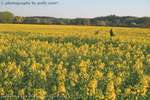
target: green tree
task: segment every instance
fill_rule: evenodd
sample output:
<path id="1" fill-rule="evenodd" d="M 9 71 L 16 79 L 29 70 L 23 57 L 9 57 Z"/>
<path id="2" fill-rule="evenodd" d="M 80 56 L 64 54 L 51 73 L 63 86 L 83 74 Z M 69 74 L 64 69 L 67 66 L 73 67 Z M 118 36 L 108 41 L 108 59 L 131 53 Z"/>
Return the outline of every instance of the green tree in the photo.
<path id="1" fill-rule="evenodd" d="M 10 12 L 6 12 L 8 11 L 4 12 L 0 12 L 0 23 L 13 23 L 14 17 L 14 15 Z"/>

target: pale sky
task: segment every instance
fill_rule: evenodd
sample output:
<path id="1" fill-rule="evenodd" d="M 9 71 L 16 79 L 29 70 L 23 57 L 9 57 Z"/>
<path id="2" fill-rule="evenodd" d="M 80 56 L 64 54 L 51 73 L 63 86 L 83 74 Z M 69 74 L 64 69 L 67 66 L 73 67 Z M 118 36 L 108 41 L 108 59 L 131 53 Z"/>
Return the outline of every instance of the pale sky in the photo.
<path id="1" fill-rule="evenodd" d="M 101 16 L 105 16 L 114 14 L 120 16 L 136 16 L 141 17 L 146 16 L 150 16 L 150 0 L 5 0 L 0 0 L 0 11 L 9 11 L 13 12 L 16 16 L 48 16 L 60 18 L 69 18 L 84 17 L 89 18 Z M 59 4 L 53 5 L 41 6 L 25 5 L 27 6 L 19 5 L 21 6 L 14 5 L 3 5 L 7 2 L 8 1 L 17 1 L 21 2 L 30 1 L 37 1 L 35 2 L 42 1 L 46 1 L 53 2 L 57 1 L 58 3 Z M 1 4 L 2 1 L 3 1 L 4 4 L 2 5 Z"/>

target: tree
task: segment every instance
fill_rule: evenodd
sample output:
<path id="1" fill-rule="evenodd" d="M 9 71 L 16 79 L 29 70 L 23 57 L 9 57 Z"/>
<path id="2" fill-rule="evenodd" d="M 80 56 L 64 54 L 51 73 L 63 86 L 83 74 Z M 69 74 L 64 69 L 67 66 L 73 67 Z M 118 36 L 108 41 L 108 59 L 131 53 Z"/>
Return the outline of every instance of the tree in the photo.
<path id="1" fill-rule="evenodd" d="M 144 17 L 141 19 L 143 22 L 143 27 L 150 27 L 150 18 L 148 17 Z"/>
<path id="2" fill-rule="evenodd" d="M 39 24 L 40 23 L 40 19 L 35 17 L 28 17 L 24 19 L 24 23 L 25 23 L 29 24 L 27 23 L 31 24 L 29 23 L 35 24 Z"/>
<path id="3" fill-rule="evenodd" d="M 13 23 L 14 19 L 14 15 L 10 12 L 6 12 L 8 11 L 4 12 L 0 12 L 0 23 Z"/>
<path id="4" fill-rule="evenodd" d="M 23 17 L 17 16 L 16 16 L 14 20 L 14 23 L 23 23 L 24 19 Z"/>
<path id="5" fill-rule="evenodd" d="M 96 21 L 96 24 L 100 26 L 105 26 L 106 25 L 105 21 Z"/>

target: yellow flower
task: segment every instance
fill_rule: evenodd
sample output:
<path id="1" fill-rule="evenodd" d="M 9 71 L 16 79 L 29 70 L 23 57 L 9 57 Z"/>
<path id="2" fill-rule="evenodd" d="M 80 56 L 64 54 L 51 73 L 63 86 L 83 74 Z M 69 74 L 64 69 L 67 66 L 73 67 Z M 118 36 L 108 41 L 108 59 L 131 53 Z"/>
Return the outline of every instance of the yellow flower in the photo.
<path id="1" fill-rule="evenodd" d="M 31 65 L 32 71 L 36 71 L 37 70 L 37 66 L 36 63 L 34 63 Z"/>
<path id="2" fill-rule="evenodd" d="M 57 88 L 58 94 L 62 95 L 66 94 L 66 90 L 65 86 L 63 82 L 62 82 L 60 83 L 59 83 Z"/>
<path id="3" fill-rule="evenodd" d="M 115 100 L 116 98 L 115 90 L 113 81 L 110 81 L 107 85 L 106 89 L 106 93 L 105 98 L 108 100 Z"/>
<path id="4" fill-rule="evenodd" d="M 140 92 L 142 96 L 143 94 L 143 96 L 146 95 L 147 92 L 149 87 L 148 80 L 145 78 L 144 78 L 140 80 L 141 88 Z"/>
<path id="5" fill-rule="evenodd" d="M 28 55 L 26 51 L 24 50 L 18 50 L 17 52 L 19 56 L 24 57 L 28 57 Z"/>
<path id="6" fill-rule="evenodd" d="M 123 83 L 122 82 L 121 76 L 120 78 L 119 76 L 115 78 L 115 85 L 119 86 Z"/>
<path id="7" fill-rule="evenodd" d="M 139 72 L 142 73 L 143 73 L 143 63 L 140 59 L 136 59 L 138 60 L 136 61 L 134 67 L 133 65 L 134 70 Z"/>
<path id="8" fill-rule="evenodd" d="M 125 56 L 128 58 L 130 58 L 130 53 L 128 51 Z"/>
<path id="9" fill-rule="evenodd" d="M 18 94 L 20 95 L 18 96 L 25 96 L 25 95 L 24 91 L 25 93 L 24 89 L 20 89 L 22 90 L 19 90 Z"/>
<path id="10" fill-rule="evenodd" d="M 130 88 L 126 88 L 128 89 L 125 89 L 125 96 L 127 96 L 131 94 L 132 92 Z"/>
<path id="11" fill-rule="evenodd" d="M 45 72 L 43 71 L 39 71 L 40 77 L 41 79 L 46 80 L 47 77 Z"/>
<path id="12" fill-rule="evenodd" d="M 16 63 L 14 62 L 9 62 L 7 66 L 8 66 L 8 70 L 7 68 L 8 72 L 10 72 L 14 71 L 14 68 L 16 68 Z"/>
<path id="13" fill-rule="evenodd" d="M 71 73 L 70 71 L 69 77 L 71 81 L 71 85 L 74 86 L 75 86 L 78 81 L 78 74 L 75 73 L 77 72 L 72 71 Z"/>
<path id="14" fill-rule="evenodd" d="M 88 85 L 87 91 L 87 95 L 91 96 L 96 94 L 97 82 L 97 81 L 98 80 L 94 79 L 90 81 Z"/>
<path id="15" fill-rule="evenodd" d="M 95 71 L 94 72 L 94 78 L 95 78 L 99 80 L 101 80 L 103 76 L 103 73 L 97 70 Z"/>
<path id="16" fill-rule="evenodd" d="M 112 73 L 114 72 L 110 71 L 107 73 L 107 77 L 110 79 L 112 79 L 114 74 Z"/>
<path id="17" fill-rule="evenodd" d="M 4 89 L 0 87 L 0 96 L 4 96 L 5 94 Z"/>
<path id="18" fill-rule="evenodd" d="M 81 73 L 86 73 L 87 72 L 87 68 L 88 68 L 90 62 L 88 61 L 84 61 L 82 60 L 79 65 L 79 66 Z"/>
<path id="19" fill-rule="evenodd" d="M 15 74 L 19 77 L 20 75 L 22 77 L 24 73 L 23 72 L 20 68 L 16 68 L 15 70 Z"/>
<path id="20" fill-rule="evenodd" d="M 45 90 L 41 89 L 36 89 L 35 88 L 33 96 L 34 95 L 37 99 L 41 100 L 45 100 L 45 95 L 46 97 L 47 93 Z"/>
<path id="21" fill-rule="evenodd" d="M 148 63 L 150 64 L 150 55 L 149 53 L 146 57 Z"/>
<path id="22" fill-rule="evenodd" d="M 105 63 L 101 63 L 99 66 L 100 69 L 103 69 L 105 67 Z"/>
<path id="23" fill-rule="evenodd" d="M 14 62 L 9 62 L 7 66 L 9 68 L 7 69 L 9 73 L 11 73 L 16 77 L 22 77 L 23 76 L 23 72 L 20 67 L 21 66 L 16 66 L 16 63 Z"/>
<path id="24" fill-rule="evenodd" d="M 45 65 L 44 70 L 45 73 L 48 74 L 49 74 L 49 73 L 51 69 L 50 69 L 52 65 L 52 62 L 50 62 L 50 63 Z"/>
<path id="25" fill-rule="evenodd" d="M 65 81 L 67 71 L 66 68 L 65 69 L 62 61 L 61 63 L 57 65 L 56 74 L 57 80 L 61 82 Z"/>

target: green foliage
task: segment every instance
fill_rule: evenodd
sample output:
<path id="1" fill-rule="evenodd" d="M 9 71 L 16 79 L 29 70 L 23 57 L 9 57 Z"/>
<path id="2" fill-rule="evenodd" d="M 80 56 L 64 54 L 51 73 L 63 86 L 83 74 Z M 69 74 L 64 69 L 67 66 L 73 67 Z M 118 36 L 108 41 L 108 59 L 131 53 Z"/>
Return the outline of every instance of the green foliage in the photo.
<path id="1" fill-rule="evenodd" d="M 14 17 L 14 15 L 10 12 L 0 12 L 0 23 L 13 23 Z"/>
<path id="2" fill-rule="evenodd" d="M 17 16 L 13 17 L 15 16 L 10 12 L 0 12 L 0 23 L 14 23 L 31 24 L 52 24 L 56 25 L 54 24 L 61 25 L 87 25 L 104 26 L 109 26 L 126 27 L 150 27 L 150 18 L 148 17 L 133 17 L 127 16 L 121 17 L 113 15 L 108 16 L 104 17 L 88 18 L 77 18 L 73 19 L 67 18 L 62 18 L 46 17 L 37 17 L 39 16 L 33 17 L 27 17 Z"/>

